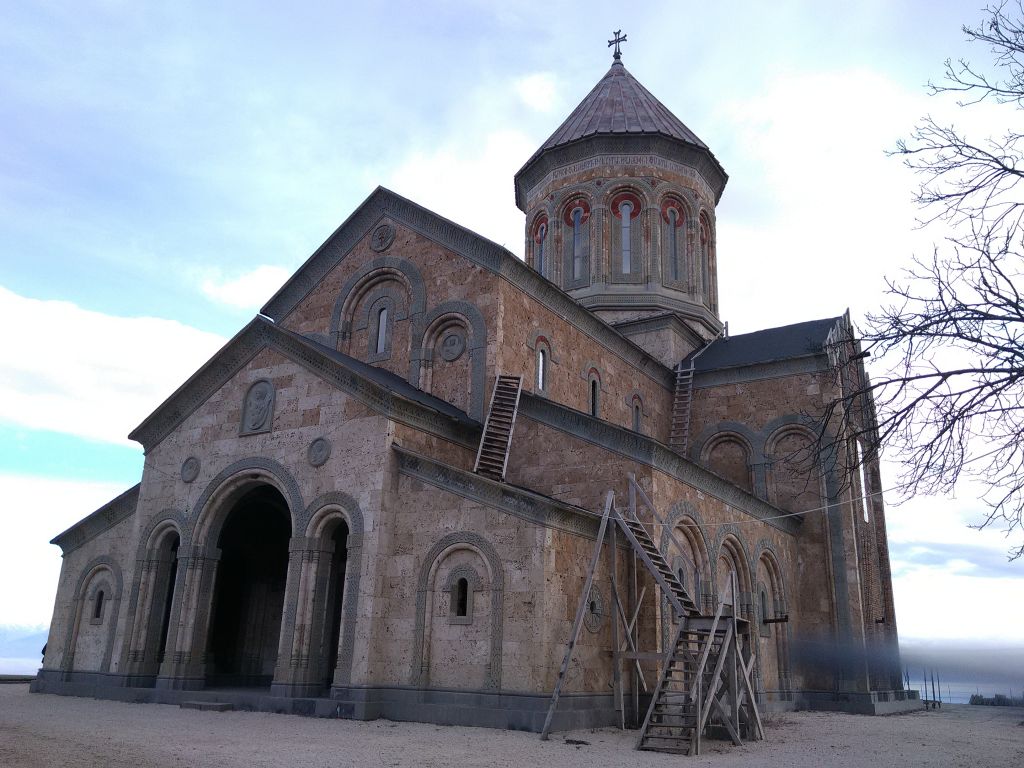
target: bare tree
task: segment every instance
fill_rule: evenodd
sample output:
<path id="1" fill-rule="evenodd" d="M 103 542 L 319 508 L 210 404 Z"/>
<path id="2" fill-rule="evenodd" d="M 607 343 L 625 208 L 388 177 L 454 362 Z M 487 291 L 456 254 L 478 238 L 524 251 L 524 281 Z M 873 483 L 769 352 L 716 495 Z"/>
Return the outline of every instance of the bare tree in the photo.
<path id="1" fill-rule="evenodd" d="M 901 277 L 887 281 L 891 303 L 868 317 L 856 357 L 881 357 L 887 369 L 870 381 L 861 377 L 825 415 L 830 432 L 867 439 L 868 444 L 890 450 L 901 466 L 901 486 L 906 494 L 951 492 L 962 479 L 981 482 L 989 509 L 977 527 L 998 526 L 1011 538 L 1010 560 L 1024 556 L 1024 299 L 1019 291 L 1024 290 L 1024 199 L 1017 187 L 1024 174 L 1024 8 L 1019 0 L 987 7 L 982 25 L 962 28 L 970 42 L 985 44 L 992 56 L 986 67 L 976 66 L 965 60 L 946 61 L 944 81 L 928 84 L 931 94 L 957 94 L 959 107 L 970 110 L 985 102 L 1005 111 L 1005 130 L 980 142 L 970 141 L 962 131 L 927 117 L 892 152 L 922 177 L 915 198 L 922 208 L 922 226 L 940 225 L 950 232 L 929 259 L 916 259 Z M 873 401 L 877 415 L 866 413 Z"/>

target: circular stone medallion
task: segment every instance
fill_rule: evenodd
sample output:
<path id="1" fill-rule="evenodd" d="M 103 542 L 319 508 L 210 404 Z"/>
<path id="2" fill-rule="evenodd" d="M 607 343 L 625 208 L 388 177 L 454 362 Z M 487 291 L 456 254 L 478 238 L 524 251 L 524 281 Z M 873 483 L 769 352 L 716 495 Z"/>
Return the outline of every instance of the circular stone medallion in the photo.
<path id="1" fill-rule="evenodd" d="M 388 249 L 393 243 L 396 233 L 395 226 L 388 224 L 382 224 L 374 229 L 371 238 L 371 248 L 376 252 L 381 252 Z"/>
<path id="2" fill-rule="evenodd" d="M 584 617 L 584 624 L 589 632 L 595 633 L 599 631 L 602 625 L 605 611 L 604 604 L 604 600 L 601 592 L 597 585 L 592 585 L 590 594 Z"/>
<path id="3" fill-rule="evenodd" d="M 465 338 L 459 331 L 451 331 L 442 338 L 440 354 L 445 361 L 451 362 L 458 359 L 463 353 L 465 349 Z"/>
<path id="4" fill-rule="evenodd" d="M 331 452 L 331 442 L 325 438 L 321 437 L 313 440 L 308 449 L 307 454 L 307 458 L 310 464 L 315 467 L 322 466 L 329 459 Z"/>
<path id="5" fill-rule="evenodd" d="M 197 478 L 200 471 L 201 464 L 199 459 L 193 456 L 188 458 L 183 462 L 180 473 L 181 478 L 186 484 L 191 483 Z"/>

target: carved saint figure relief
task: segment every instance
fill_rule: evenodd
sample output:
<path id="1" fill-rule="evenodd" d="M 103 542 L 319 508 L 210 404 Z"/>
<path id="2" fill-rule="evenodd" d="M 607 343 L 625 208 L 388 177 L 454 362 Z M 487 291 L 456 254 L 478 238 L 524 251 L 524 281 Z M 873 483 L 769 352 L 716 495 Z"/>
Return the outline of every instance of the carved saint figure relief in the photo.
<path id="1" fill-rule="evenodd" d="M 269 431 L 271 426 L 274 397 L 274 387 L 268 380 L 261 380 L 251 386 L 245 398 L 242 421 L 242 434 L 248 434 Z"/>

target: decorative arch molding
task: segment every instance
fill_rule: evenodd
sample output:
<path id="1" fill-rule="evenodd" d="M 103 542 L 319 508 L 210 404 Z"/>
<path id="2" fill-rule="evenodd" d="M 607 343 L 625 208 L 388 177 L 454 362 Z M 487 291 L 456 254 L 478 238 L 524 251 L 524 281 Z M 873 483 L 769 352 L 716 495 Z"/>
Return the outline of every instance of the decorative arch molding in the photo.
<path id="1" fill-rule="evenodd" d="M 353 497 L 343 491 L 332 491 L 320 495 L 306 507 L 300 518 L 300 526 L 295 530 L 301 530 L 305 532 L 305 536 L 312 538 L 322 535 L 323 526 L 333 510 L 339 510 L 344 518 L 349 530 L 349 550 L 361 547 L 364 528 L 364 518 L 359 506 Z"/>
<path id="2" fill-rule="evenodd" d="M 79 633 L 82 623 L 88 620 L 86 613 L 86 605 L 102 582 L 112 591 L 109 600 L 111 605 L 105 649 L 99 672 L 109 672 L 123 588 L 123 580 L 121 568 L 116 561 L 106 556 L 100 556 L 91 560 L 84 566 L 76 583 L 72 601 L 74 614 L 66 632 L 61 667 L 65 677 L 73 671 L 76 647 Z"/>
<path id="3" fill-rule="evenodd" d="M 779 503 L 777 481 L 776 464 L 787 459 L 777 451 L 777 443 L 789 435 L 799 435 L 807 439 L 809 446 L 813 446 L 819 441 L 815 429 L 818 425 L 811 417 L 796 415 L 788 415 L 774 419 L 765 426 L 762 432 L 764 439 L 764 454 L 766 482 L 766 498 L 778 507 Z M 836 465 L 832 458 L 835 454 L 836 441 L 832 439 L 825 439 L 822 453 L 808 457 L 818 475 L 817 481 L 823 501 L 826 493 L 826 486 L 830 481 L 834 486 L 836 479 L 834 471 Z M 808 477 L 808 483 L 813 478 Z"/>
<path id="4" fill-rule="evenodd" d="M 424 557 L 417 582 L 416 611 L 411 676 L 411 684 L 421 686 L 426 683 L 425 642 L 427 602 L 431 579 L 442 556 L 458 549 L 469 549 L 475 551 L 488 567 L 491 593 L 491 650 L 485 682 L 485 690 L 501 690 L 502 666 L 504 578 L 501 558 L 492 544 L 476 532 L 461 531 L 448 534 L 438 541 Z"/>
<path id="5" fill-rule="evenodd" d="M 753 564 L 757 564 L 764 560 L 766 567 L 773 579 L 774 597 L 779 601 L 781 610 L 785 611 L 788 604 L 785 582 L 777 551 L 773 544 L 767 539 L 760 539 L 755 546 Z"/>
<path id="6" fill-rule="evenodd" d="M 426 291 L 424 282 L 418 268 L 409 260 L 395 256 L 386 256 L 373 259 L 348 278 L 342 286 L 334 305 L 330 325 L 330 337 L 332 345 L 337 349 L 342 337 L 351 330 L 344 327 L 346 313 L 351 310 L 355 301 L 362 297 L 362 288 L 369 282 L 390 276 L 403 282 L 409 291 L 409 315 L 412 319 L 414 329 L 425 310 L 426 302 Z"/>
<path id="7" fill-rule="evenodd" d="M 484 414 L 484 391 L 486 384 L 487 327 L 483 314 L 475 304 L 461 300 L 451 300 L 439 304 L 420 318 L 414 329 L 415 338 L 420 339 L 419 348 L 412 353 L 410 363 L 410 381 L 419 386 L 424 365 L 433 365 L 431 356 L 434 331 L 444 326 L 446 321 L 457 318 L 465 325 L 470 337 L 467 341 L 471 375 L 469 416 L 483 422 Z"/>
<path id="8" fill-rule="evenodd" d="M 209 482 L 193 506 L 185 536 L 190 546 L 199 547 L 212 555 L 216 548 L 216 542 L 230 507 L 227 502 L 242 489 L 250 485 L 252 481 L 261 481 L 275 487 L 285 499 L 289 508 L 292 536 L 300 529 L 301 517 L 305 508 L 299 484 L 287 469 L 276 461 L 263 457 L 251 457 L 234 462 L 219 473 Z M 237 478 L 241 473 L 252 473 L 249 478 Z M 234 478 L 239 482 L 231 482 Z"/>
<path id="9" fill-rule="evenodd" d="M 660 547 L 663 551 L 667 551 L 668 546 L 672 532 L 684 518 L 690 518 L 695 525 L 686 527 L 691 531 L 696 531 L 692 536 L 692 541 L 697 544 L 704 559 L 702 577 L 707 584 L 709 579 L 713 579 L 713 575 L 710 569 L 713 563 L 710 557 L 711 551 L 708 542 L 708 528 L 699 512 L 689 501 L 679 501 L 670 507 L 665 519 L 665 523 L 662 532 Z"/>
<path id="10" fill-rule="evenodd" d="M 182 510 L 174 508 L 165 508 L 151 519 L 140 535 L 137 551 L 137 557 L 143 558 L 147 551 L 158 547 L 160 539 L 165 536 L 168 530 L 172 529 L 179 535 L 179 546 L 186 545 L 185 534 L 188 519 Z"/>
<path id="11" fill-rule="evenodd" d="M 139 616 L 139 601 L 143 581 L 147 580 L 147 588 L 152 588 L 154 565 L 166 556 L 163 550 L 164 542 L 171 531 L 177 534 L 179 541 L 178 549 L 182 552 L 187 545 L 187 517 L 181 509 L 165 508 L 153 517 L 140 534 L 136 554 L 136 565 L 129 597 L 125 626 L 128 633 L 121 652 L 122 668 L 127 669 L 129 663 L 141 661 L 145 655 L 144 650 L 136 647 L 144 642 L 143 633 L 148 635 L 146 622 L 153 620 L 145 615 Z M 172 606 L 177 593 L 175 584 L 171 594 Z M 153 599 L 153 595 L 146 595 L 148 602 Z"/>
<path id="12" fill-rule="evenodd" d="M 442 590 L 450 592 L 460 578 L 465 578 L 467 581 L 471 590 L 475 591 L 479 591 L 483 589 L 483 581 L 476 569 L 467 564 L 462 564 L 457 566 L 451 570 L 443 585 Z"/>
<path id="13" fill-rule="evenodd" d="M 539 344 L 547 350 L 549 361 L 554 364 L 559 365 L 561 361 L 553 342 L 554 335 L 547 329 L 542 327 L 534 330 L 530 335 L 526 344 L 527 348 L 536 351 Z"/>
<path id="14" fill-rule="evenodd" d="M 714 447 L 721 442 L 731 440 L 741 445 L 746 450 L 751 482 L 751 493 L 763 499 L 767 498 L 766 458 L 764 450 L 764 440 L 762 435 L 754 431 L 744 424 L 732 421 L 721 421 L 704 429 L 697 437 L 690 450 L 691 459 L 704 467 L 708 467 L 707 459 Z"/>
<path id="15" fill-rule="evenodd" d="M 728 544 L 735 544 L 736 553 L 729 553 L 735 561 L 740 594 L 741 612 L 749 614 L 752 610 L 752 593 L 756 576 L 756 563 L 752 561 L 739 526 L 732 523 L 719 526 L 715 539 L 711 566 L 713 570 L 712 582 L 717 593 L 719 588 L 717 582 L 717 563 L 720 557 L 729 549 Z M 718 594 L 719 599 L 725 596 Z"/>

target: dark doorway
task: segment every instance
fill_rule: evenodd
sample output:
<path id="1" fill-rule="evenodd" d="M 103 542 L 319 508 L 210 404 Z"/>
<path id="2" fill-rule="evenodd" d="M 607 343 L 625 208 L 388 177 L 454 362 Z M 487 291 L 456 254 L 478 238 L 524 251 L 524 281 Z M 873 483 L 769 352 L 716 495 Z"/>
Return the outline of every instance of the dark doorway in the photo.
<path id="1" fill-rule="evenodd" d="M 326 646 L 324 676 L 325 685 L 330 688 L 338 660 L 338 650 L 342 621 L 342 612 L 347 561 L 347 551 L 348 527 L 344 521 L 337 523 L 330 539 L 334 545 L 329 572 L 327 602 L 327 622 L 328 632 L 325 637 Z"/>
<path id="2" fill-rule="evenodd" d="M 177 557 L 180 541 L 178 534 L 173 534 L 169 540 L 170 564 L 167 574 L 167 582 L 164 588 L 162 611 L 157 658 L 157 664 L 164 662 L 170 624 L 170 618 L 177 573 L 178 561 Z"/>
<path id="3" fill-rule="evenodd" d="M 281 494 L 272 486 L 261 486 L 244 495 L 235 505 L 226 519 L 218 541 L 220 555 L 212 613 L 207 670 L 207 685 L 269 687 L 273 677 L 277 656 L 284 600 L 291 526 L 287 505 Z"/>

